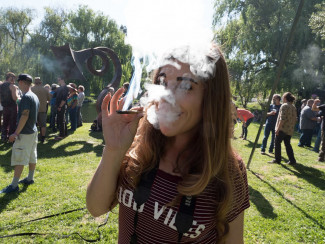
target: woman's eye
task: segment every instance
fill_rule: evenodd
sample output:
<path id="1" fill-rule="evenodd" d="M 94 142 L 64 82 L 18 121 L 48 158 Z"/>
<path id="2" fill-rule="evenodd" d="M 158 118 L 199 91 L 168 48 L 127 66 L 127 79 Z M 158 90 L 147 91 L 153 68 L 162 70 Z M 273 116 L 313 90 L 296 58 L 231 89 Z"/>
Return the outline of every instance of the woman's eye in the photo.
<path id="1" fill-rule="evenodd" d="M 179 88 L 185 90 L 189 91 L 187 90 L 192 90 L 192 85 L 190 81 L 184 80 L 180 82 L 182 83 L 179 84 Z"/>
<path id="2" fill-rule="evenodd" d="M 159 83 L 158 81 L 158 84 L 166 87 L 167 86 L 166 79 L 164 76 L 159 76 L 158 79 Z"/>

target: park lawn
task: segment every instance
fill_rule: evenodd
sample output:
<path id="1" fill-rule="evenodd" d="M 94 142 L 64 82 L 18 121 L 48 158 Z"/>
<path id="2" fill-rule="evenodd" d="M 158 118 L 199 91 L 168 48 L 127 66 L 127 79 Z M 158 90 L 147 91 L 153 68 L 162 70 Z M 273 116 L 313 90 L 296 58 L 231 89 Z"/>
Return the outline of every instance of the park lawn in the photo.
<path id="1" fill-rule="evenodd" d="M 78 211 L 16 226 L 18 223 L 66 211 L 85 207 L 85 200 L 86 188 L 99 162 L 103 146 L 102 133 L 92 133 L 88 131 L 90 124 L 86 122 L 83 127 L 77 129 L 75 133 L 60 141 L 54 141 L 54 134 L 50 134 L 48 139 L 45 143 L 38 146 L 38 155 L 39 159 L 35 176 L 35 184 L 25 187 L 21 187 L 19 194 L 5 195 L 0 196 L 0 236 L 28 232 L 49 233 L 43 236 L 32 236 L 14 237 L 1 239 L 0 243 L 82 243 L 81 239 L 76 235 L 65 238 L 63 236 L 77 232 L 87 239 L 94 239 L 98 237 L 97 227 L 105 221 L 105 215 L 95 219 L 85 210 Z M 298 163 L 295 167 L 284 164 L 278 165 L 268 164 L 267 161 L 273 159 L 273 155 L 261 155 L 259 148 L 256 149 L 248 174 L 251 207 L 245 212 L 245 243 L 325 243 L 325 212 L 324 208 L 325 196 L 325 163 L 317 163 L 317 154 L 307 149 L 297 147 L 298 133 L 291 139 Z M 0 188 L 4 187 L 11 182 L 13 174 L 10 164 L 11 144 L 0 144 Z M 107 224 L 99 229 L 101 234 L 100 243 L 117 243 L 118 229 L 118 212 L 116 208 L 110 215 Z M 234 139 L 233 144 L 244 160 L 247 163 L 259 125 L 252 122 L 248 130 L 248 140 Z M 235 128 L 235 138 L 239 136 L 241 130 L 240 125 Z M 282 149 L 284 160 L 287 157 L 284 148 Z M 28 169 L 24 169 L 22 178 L 26 176 Z"/>

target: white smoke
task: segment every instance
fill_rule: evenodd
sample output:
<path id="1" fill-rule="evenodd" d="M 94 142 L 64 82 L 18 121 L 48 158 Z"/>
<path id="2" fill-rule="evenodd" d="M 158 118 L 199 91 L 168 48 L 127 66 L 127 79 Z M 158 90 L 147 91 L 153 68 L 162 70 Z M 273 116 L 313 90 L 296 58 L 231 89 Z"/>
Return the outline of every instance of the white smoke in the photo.
<path id="1" fill-rule="evenodd" d="M 173 60 L 175 59 L 183 63 L 186 63 L 190 65 L 190 69 L 192 73 L 200 79 L 206 79 L 214 75 L 214 68 L 216 63 L 220 57 L 220 53 L 216 50 L 211 48 L 211 42 L 199 46 L 189 45 L 174 48 L 168 51 L 163 54 L 159 63 L 158 62 L 159 67 L 169 64 L 171 64 L 177 67 L 179 65 Z"/>
<path id="2" fill-rule="evenodd" d="M 209 50 L 213 39 L 212 23 L 213 11 L 213 1 L 191 0 L 140 0 L 138 1 L 129 1 L 125 11 L 125 15 L 127 19 L 126 25 L 128 29 L 126 42 L 131 45 L 134 51 L 142 53 L 141 57 L 143 60 L 140 73 L 145 69 L 148 75 L 153 70 L 168 64 L 170 64 L 177 68 L 179 65 L 176 61 L 189 64 L 191 72 L 201 81 L 213 76 L 214 68 L 220 54 Z M 161 85 L 145 84 L 146 96 L 140 99 L 141 105 L 147 108 L 147 115 L 148 121 L 158 129 L 160 123 L 172 123 L 180 116 L 181 110 L 177 104 L 177 100 L 184 96 L 191 85 L 189 81 L 184 80 L 179 83 L 177 87 L 167 89 Z M 136 96 L 137 91 L 132 91 L 128 96 L 128 102 L 126 102 L 123 109 L 127 109 L 132 101 Z M 136 76 L 131 82 L 141 83 L 141 76 Z M 207 58 L 207 55 L 212 58 Z"/>
<path id="3" fill-rule="evenodd" d="M 143 63 L 140 62 L 140 59 L 139 54 L 135 53 L 134 55 L 133 53 L 132 61 L 131 63 L 134 69 L 133 75 L 131 79 L 128 91 L 124 101 L 123 109 L 121 110 L 127 110 L 130 106 L 135 98 L 137 98 L 139 93 L 141 89 L 140 85 L 141 83 L 142 71 L 143 67 Z"/>
<path id="4" fill-rule="evenodd" d="M 147 118 L 150 123 L 157 129 L 159 129 L 159 123 L 169 124 L 177 120 L 181 112 L 180 107 L 176 103 L 176 95 L 172 93 L 172 89 L 167 89 L 162 85 L 158 85 L 146 83 L 145 88 L 147 92 L 146 96 L 142 97 L 140 101 L 141 106 L 148 107 L 147 112 Z M 179 91 L 178 94 L 182 94 Z"/>
<path id="5" fill-rule="evenodd" d="M 324 75 L 320 72 L 320 66 L 321 52 L 322 54 L 320 47 L 319 47 L 315 45 L 310 45 L 306 49 L 301 51 L 300 67 L 293 72 L 293 78 L 298 81 L 308 82 L 310 86 L 313 83 L 320 84 L 323 79 L 324 79 Z"/>
<path id="6" fill-rule="evenodd" d="M 52 58 L 51 60 L 50 58 L 43 55 L 41 55 L 40 60 L 41 60 L 40 62 L 43 67 L 49 72 L 54 73 L 58 70 L 58 66 L 56 60 Z"/>

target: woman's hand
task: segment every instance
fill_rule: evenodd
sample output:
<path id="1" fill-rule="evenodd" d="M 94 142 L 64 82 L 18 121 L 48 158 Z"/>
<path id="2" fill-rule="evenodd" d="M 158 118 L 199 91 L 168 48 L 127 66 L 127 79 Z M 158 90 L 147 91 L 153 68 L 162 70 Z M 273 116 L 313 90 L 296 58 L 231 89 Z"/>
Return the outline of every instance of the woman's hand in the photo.
<path id="1" fill-rule="evenodd" d="M 137 114 L 117 114 L 116 110 L 121 110 L 123 106 L 123 99 L 119 103 L 119 99 L 122 95 L 125 89 L 121 88 L 114 94 L 112 98 L 109 92 L 103 100 L 101 108 L 102 112 L 102 124 L 103 134 L 105 142 L 105 149 L 108 149 L 112 151 L 119 151 L 124 153 L 128 150 L 132 143 L 137 130 L 138 125 L 139 121 L 143 116 L 143 108 L 132 108 L 140 112 Z M 110 101 L 110 112 L 108 112 L 108 105 Z"/>

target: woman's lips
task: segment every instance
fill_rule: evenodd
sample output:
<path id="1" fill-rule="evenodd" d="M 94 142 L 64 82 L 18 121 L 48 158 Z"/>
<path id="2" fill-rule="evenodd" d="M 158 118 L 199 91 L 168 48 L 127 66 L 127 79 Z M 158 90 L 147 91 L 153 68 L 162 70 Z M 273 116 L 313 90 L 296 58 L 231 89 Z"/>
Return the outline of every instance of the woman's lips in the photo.
<path id="1" fill-rule="evenodd" d="M 158 104 L 157 114 L 158 116 L 159 123 L 172 123 L 176 121 L 182 114 L 182 112 L 179 107 L 180 106 L 175 105 L 175 106 L 167 102 L 162 102 Z"/>

